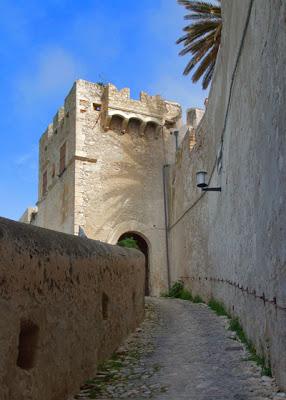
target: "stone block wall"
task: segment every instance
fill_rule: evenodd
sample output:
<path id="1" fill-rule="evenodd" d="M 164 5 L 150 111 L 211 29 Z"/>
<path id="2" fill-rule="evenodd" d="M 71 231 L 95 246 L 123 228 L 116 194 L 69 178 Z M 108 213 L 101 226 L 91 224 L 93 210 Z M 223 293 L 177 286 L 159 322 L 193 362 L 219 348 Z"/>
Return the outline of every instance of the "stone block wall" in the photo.
<path id="1" fill-rule="evenodd" d="M 144 256 L 140 252 L 55 232 L 0 218 L 0 354 L 0 400 L 53 400 L 66 399 L 68 395 L 74 393 L 85 380 L 95 374 L 98 363 L 112 354 L 122 341 L 142 320 L 144 313 Z"/>
<path id="2" fill-rule="evenodd" d="M 78 233 L 79 225 L 83 228 L 88 237 L 115 244 L 124 233 L 131 232 L 139 235 L 148 243 L 149 263 L 149 290 L 152 295 L 158 295 L 167 288 L 167 272 L 163 184 L 163 166 L 175 160 L 175 137 L 171 133 L 180 121 L 181 109 L 178 104 L 164 101 L 160 96 L 149 96 L 141 92 L 140 100 L 131 100 L 128 89 L 117 90 L 111 83 L 104 88 L 99 85 L 79 79 L 76 83 L 76 134 L 75 191 L 74 234 Z M 119 130 L 115 129 L 113 122 L 113 116 L 125 118 Z M 156 122 L 156 128 L 150 133 L 146 127 L 150 121 Z M 136 130 L 136 123 L 146 131 Z M 174 119 L 171 130 L 169 124 Z"/>
<path id="3" fill-rule="evenodd" d="M 76 137 L 75 133 L 76 117 L 75 102 L 76 104 L 76 85 L 74 85 L 65 100 L 64 106 L 56 114 L 48 128 L 42 136 L 39 145 L 39 177 L 37 211 L 35 217 L 31 223 L 35 225 L 72 234 L 74 230 L 74 212 L 75 202 L 74 193 L 75 171 L 75 157 Z M 61 148 L 65 146 L 65 168 L 61 172 Z M 46 172 L 47 188 L 45 194 L 43 191 L 43 177 Z"/>
<path id="4" fill-rule="evenodd" d="M 62 232 L 78 235 L 80 227 L 84 230 L 87 237 L 115 244 L 123 234 L 136 234 L 148 244 L 147 280 L 148 292 L 157 295 L 166 290 L 168 283 L 165 230 L 163 168 L 165 164 L 173 163 L 175 159 L 176 141 L 173 132 L 181 123 L 181 108 L 179 104 L 165 100 L 158 96 L 151 96 L 141 91 L 139 100 L 132 99 L 128 88 L 119 90 L 112 84 L 104 85 L 77 79 L 65 101 L 64 107 L 60 109 L 40 140 L 39 185 L 39 199 L 37 203 L 37 212 L 26 211 L 21 220 L 34 225 Z M 65 169 L 61 173 L 61 148 L 66 145 Z"/>
<path id="5" fill-rule="evenodd" d="M 285 120 L 286 98 L 286 54 L 285 50 L 286 36 L 285 24 L 286 4 L 278 0 L 245 0 L 243 8 L 239 2 L 222 1 L 224 20 L 222 42 L 205 116 L 196 131 L 196 143 L 190 152 L 190 135 L 186 136 L 177 155 L 176 165 L 171 170 L 169 195 L 170 213 L 169 239 L 170 243 L 172 280 L 183 279 L 186 285 L 206 300 L 213 297 L 224 303 L 230 313 L 239 318 L 248 337 L 255 345 L 259 353 L 270 361 L 274 375 L 282 388 L 286 389 L 286 196 L 285 188 L 286 174 L 286 124 Z M 210 179 L 210 187 L 221 186 L 222 192 L 202 192 L 196 186 L 195 173 L 200 170 L 206 170 Z"/>

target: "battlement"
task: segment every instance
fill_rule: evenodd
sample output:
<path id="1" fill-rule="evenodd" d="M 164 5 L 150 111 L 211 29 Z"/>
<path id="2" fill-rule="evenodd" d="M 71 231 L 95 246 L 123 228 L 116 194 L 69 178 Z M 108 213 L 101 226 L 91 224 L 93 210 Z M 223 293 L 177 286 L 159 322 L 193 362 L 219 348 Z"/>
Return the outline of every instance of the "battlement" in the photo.
<path id="1" fill-rule="evenodd" d="M 54 137 L 63 126 L 64 124 L 64 120 L 69 118 L 70 116 L 71 110 L 72 112 L 75 108 L 76 88 L 76 82 L 71 89 L 69 93 L 65 99 L 64 104 L 63 106 L 59 108 L 59 109 L 53 118 L 52 122 L 50 123 L 45 131 L 42 135 L 40 139 L 40 146 L 47 145 L 50 140 Z"/>
<path id="2" fill-rule="evenodd" d="M 164 100 L 160 95 L 151 95 L 141 90 L 139 100 L 132 99 L 130 96 L 130 88 L 119 89 L 114 85 L 110 83 L 105 85 L 100 83 L 94 83 L 80 79 L 75 82 L 70 92 L 65 100 L 64 106 L 60 108 L 42 136 L 40 140 L 41 147 L 46 146 L 63 127 L 65 120 L 70 117 L 71 111 L 76 111 L 77 106 L 77 100 L 79 100 L 79 105 L 82 113 L 87 111 L 94 104 L 100 104 L 102 125 L 107 129 L 109 123 L 113 116 L 117 115 L 127 121 L 130 119 L 138 119 L 144 123 L 152 122 L 158 125 L 170 124 L 175 123 L 181 118 L 181 107 L 178 103 Z"/>
<path id="3" fill-rule="evenodd" d="M 106 110 L 109 110 L 109 114 L 114 114 L 114 111 L 130 114 L 133 113 L 155 118 L 159 122 L 164 123 L 166 120 L 171 121 L 175 119 L 179 119 L 181 115 L 181 108 L 178 103 L 166 101 L 159 95 L 152 96 L 141 90 L 139 100 L 130 99 L 130 88 L 124 88 L 119 90 L 112 84 L 108 84 L 105 89 L 104 100 L 104 106 Z"/>

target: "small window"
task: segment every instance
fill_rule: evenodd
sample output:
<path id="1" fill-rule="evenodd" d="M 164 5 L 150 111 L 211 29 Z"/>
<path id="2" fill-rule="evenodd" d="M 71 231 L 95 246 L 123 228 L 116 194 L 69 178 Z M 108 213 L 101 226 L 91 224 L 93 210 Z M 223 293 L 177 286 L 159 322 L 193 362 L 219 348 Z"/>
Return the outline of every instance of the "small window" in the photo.
<path id="1" fill-rule="evenodd" d="M 53 164 L 52 167 L 51 175 L 53 179 L 55 176 L 55 164 Z"/>
<path id="2" fill-rule="evenodd" d="M 22 321 L 21 324 L 20 332 L 19 336 L 18 353 L 17 366 L 23 369 L 30 369 L 34 367 L 37 349 L 39 333 L 39 329 L 37 325 L 30 321 Z"/>
<path id="3" fill-rule="evenodd" d="M 47 190 L 47 172 L 46 170 L 43 174 L 42 181 L 42 195 L 44 196 L 46 194 Z"/>
<path id="4" fill-rule="evenodd" d="M 101 111 L 101 104 L 95 103 L 93 103 L 93 109 L 96 111 Z"/>
<path id="5" fill-rule="evenodd" d="M 136 294 L 133 290 L 132 296 L 132 300 L 133 308 L 136 308 Z"/>
<path id="6" fill-rule="evenodd" d="M 104 293 L 102 295 L 102 316 L 103 320 L 107 320 L 108 319 L 109 309 L 108 311 L 109 305 L 109 300 L 108 296 Z"/>
<path id="7" fill-rule="evenodd" d="M 65 143 L 61 146 L 60 151 L 60 167 L 59 174 L 61 175 L 64 171 L 66 167 L 66 143 Z"/>

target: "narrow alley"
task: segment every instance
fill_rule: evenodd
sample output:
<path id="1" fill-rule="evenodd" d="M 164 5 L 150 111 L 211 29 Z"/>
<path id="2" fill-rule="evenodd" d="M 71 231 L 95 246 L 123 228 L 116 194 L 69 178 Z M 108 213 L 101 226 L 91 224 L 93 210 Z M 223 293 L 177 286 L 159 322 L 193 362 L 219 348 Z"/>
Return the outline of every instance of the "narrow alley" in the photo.
<path id="1" fill-rule="evenodd" d="M 113 358 L 103 365 L 96 377 L 90 380 L 83 385 L 81 393 L 72 399 L 91 399 L 107 400 L 116 398 L 138 400 L 146 399 L 165 400 L 248 400 L 279 399 L 286 398 L 285 393 L 277 393 L 277 388 L 273 379 L 262 375 L 260 369 L 254 362 L 249 360 L 249 355 L 243 344 L 236 339 L 235 333 L 228 330 L 228 319 L 224 317 L 219 317 L 204 304 L 194 304 L 188 301 L 173 299 L 147 298 L 146 317 L 142 326 L 130 337 Z"/>

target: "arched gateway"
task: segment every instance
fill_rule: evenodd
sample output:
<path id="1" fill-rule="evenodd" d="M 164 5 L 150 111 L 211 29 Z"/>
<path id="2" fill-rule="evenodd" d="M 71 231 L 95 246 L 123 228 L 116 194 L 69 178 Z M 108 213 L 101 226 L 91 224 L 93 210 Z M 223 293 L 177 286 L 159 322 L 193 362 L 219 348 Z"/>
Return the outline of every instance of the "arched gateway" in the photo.
<path id="1" fill-rule="evenodd" d="M 168 286 L 165 223 L 162 172 L 165 164 L 174 165 L 176 149 L 173 132 L 181 127 L 181 108 L 179 104 L 165 100 L 158 95 L 151 96 L 142 91 L 138 100 L 130 98 L 130 90 L 126 88 L 120 90 L 111 84 L 102 85 L 82 80 L 77 80 L 65 102 L 40 140 L 39 195 L 36 209 L 28 209 L 21 221 L 50 229 L 78 235 L 80 226 L 89 238 L 115 244 L 125 232 L 136 234 L 140 248 L 147 258 L 146 267 L 146 293 L 157 296 L 166 291 Z"/>
<path id="2" fill-rule="evenodd" d="M 145 256 L 145 296 L 149 296 L 150 292 L 149 271 L 149 250 L 147 241 L 138 233 L 134 232 L 126 232 L 119 237 L 118 242 L 127 238 L 131 238 L 131 237 L 136 241 L 139 248 Z"/>

